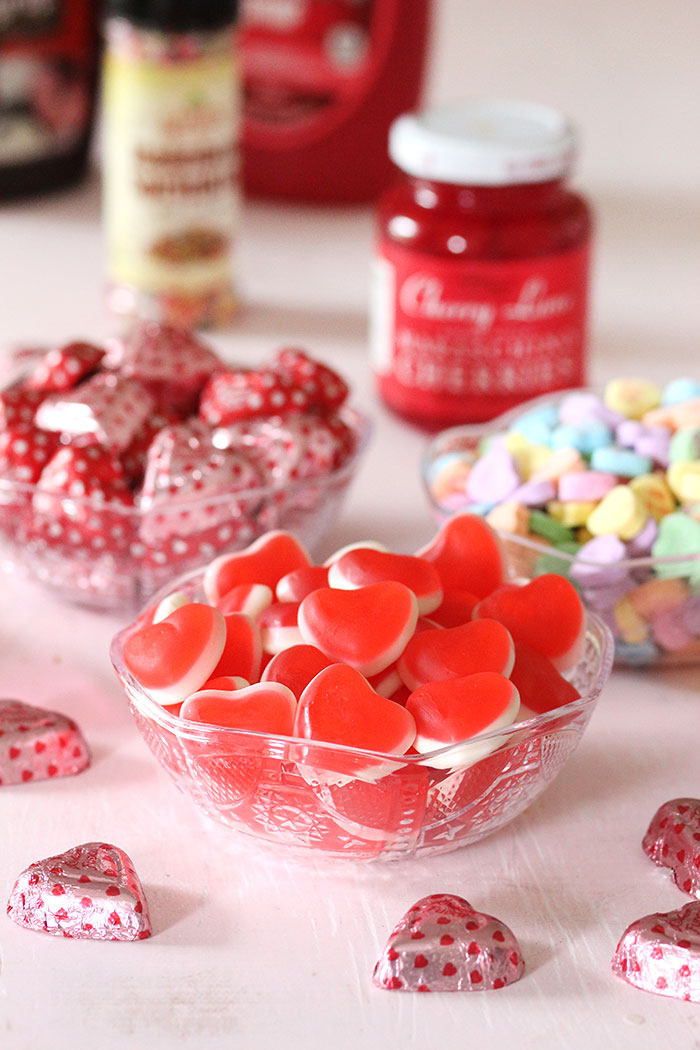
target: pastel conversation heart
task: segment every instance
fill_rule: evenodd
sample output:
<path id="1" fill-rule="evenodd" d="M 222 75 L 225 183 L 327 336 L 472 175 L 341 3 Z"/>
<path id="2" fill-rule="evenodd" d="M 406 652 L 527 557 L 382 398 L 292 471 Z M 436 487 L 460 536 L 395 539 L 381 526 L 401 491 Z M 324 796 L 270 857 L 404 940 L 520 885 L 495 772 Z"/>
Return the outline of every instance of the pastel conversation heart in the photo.
<path id="1" fill-rule="evenodd" d="M 636 987 L 656 994 L 694 1002 L 700 1002 L 700 901 L 693 901 L 676 911 L 648 915 L 631 924 L 625 931 L 617 946 L 612 961 L 612 969 L 615 974 Z"/>
<path id="2" fill-rule="evenodd" d="M 370 548 L 356 548 L 343 555 L 330 566 L 328 573 L 328 585 L 335 588 L 352 589 L 388 580 L 401 582 L 416 594 L 420 616 L 428 614 L 441 604 L 443 593 L 441 579 L 435 567 L 422 558 L 380 551 Z"/>
<path id="3" fill-rule="evenodd" d="M 319 672 L 304 690 L 298 703 L 293 734 L 306 740 L 327 742 L 387 754 L 403 755 L 415 739 L 415 724 L 412 715 L 403 707 L 375 693 L 366 680 L 357 670 L 344 664 L 333 664 Z M 323 765 L 340 773 L 374 780 L 384 775 L 392 767 L 383 762 L 373 762 L 362 756 L 324 755 Z M 309 765 L 313 760 L 313 751 L 304 759 Z"/>
<path id="4" fill-rule="evenodd" d="M 411 590 L 396 581 L 387 581 L 348 591 L 322 587 L 306 597 L 300 605 L 298 619 L 303 640 L 315 646 L 335 661 L 349 664 L 365 675 L 375 675 L 398 658 L 415 629 L 418 615 L 417 599 Z"/>
<path id="5" fill-rule="evenodd" d="M 297 704 L 295 696 L 288 687 L 279 683 L 256 683 L 239 689 L 202 689 L 191 695 L 183 703 L 179 715 L 184 719 L 213 725 L 276 735 L 291 736 Z"/>
<path id="6" fill-rule="evenodd" d="M 513 641 L 508 630 L 496 620 L 484 619 L 470 622 L 457 627 L 425 629 L 415 634 L 407 644 L 397 663 L 398 670 L 402 680 L 409 689 L 413 690 L 426 683 L 463 677 L 483 671 L 493 671 L 508 677 L 513 665 L 514 653 Z"/>
<path id="7" fill-rule="evenodd" d="M 62 714 L 34 706 L 15 699 L 2 699 L 0 703 L 0 786 L 5 786 L 76 774 L 85 769 L 90 763 L 89 750 L 80 730 L 74 721 Z"/>
<path id="8" fill-rule="evenodd" d="M 443 525 L 430 543 L 415 554 L 434 565 L 440 576 L 444 589 L 464 589 L 481 598 L 489 594 L 506 579 L 506 562 L 502 546 L 496 532 L 479 516 L 462 513 L 451 518 Z"/>
<path id="9" fill-rule="evenodd" d="M 523 586 L 506 586 L 496 590 L 477 605 L 473 613 L 475 618 L 492 618 L 501 622 L 509 630 L 515 642 L 522 641 L 547 656 L 558 670 L 567 670 L 574 666 L 581 654 L 584 634 L 584 611 L 579 595 L 571 583 L 562 576 L 550 573 L 538 577 Z"/>
<path id="10" fill-rule="evenodd" d="M 438 992 L 479 991 L 499 989 L 518 980 L 524 972 L 524 963 L 519 944 L 510 928 L 493 916 L 476 911 L 464 898 L 451 894 L 433 894 L 418 901 L 395 927 L 374 970 L 373 983 L 379 988 L 412 992 Z"/>
<path id="11" fill-rule="evenodd" d="M 204 572 L 203 581 L 204 591 L 208 601 L 215 605 L 231 588 L 247 583 L 264 584 L 275 591 L 278 580 L 293 570 L 310 565 L 310 559 L 305 549 L 293 535 L 282 530 L 275 530 L 265 534 L 243 550 L 223 555 L 211 561 Z"/>
<path id="12" fill-rule="evenodd" d="M 131 860 L 124 851 L 113 845 L 101 842 L 89 842 L 74 847 L 62 853 L 31 864 L 16 880 L 7 905 L 7 913 L 12 920 L 22 927 L 59 936 L 85 939 L 133 941 L 150 937 L 151 927 L 145 895 Z"/>
<path id="13" fill-rule="evenodd" d="M 488 671 L 447 681 L 429 683 L 412 692 L 406 703 L 406 709 L 413 715 L 416 725 L 415 749 L 424 755 L 453 745 L 447 754 L 430 755 L 429 764 L 437 769 L 474 764 L 497 748 L 503 740 L 501 736 L 492 736 L 485 739 L 473 739 L 514 723 L 521 705 L 518 691 L 508 679 L 499 674 Z"/>
<path id="14" fill-rule="evenodd" d="M 136 630 L 128 638 L 124 647 L 124 660 L 128 669 L 155 700 L 163 705 L 176 704 L 195 691 L 212 675 L 224 650 L 226 639 L 226 621 L 217 609 L 203 603 L 191 602 L 177 609 L 162 621 Z"/>
<path id="15" fill-rule="evenodd" d="M 643 851 L 658 865 L 669 868 L 678 887 L 687 893 L 700 898 L 700 799 L 680 798 L 667 802 L 657 810 L 642 841 Z"/>

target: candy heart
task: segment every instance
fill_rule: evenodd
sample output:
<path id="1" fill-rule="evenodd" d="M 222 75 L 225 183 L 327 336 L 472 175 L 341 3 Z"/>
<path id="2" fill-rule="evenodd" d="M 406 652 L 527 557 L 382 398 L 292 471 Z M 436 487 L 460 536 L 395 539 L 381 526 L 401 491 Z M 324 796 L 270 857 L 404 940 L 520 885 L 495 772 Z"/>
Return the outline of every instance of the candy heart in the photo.
<path id="1" fill-rule="evenodd" d="M 349 591 L 327 588 L 318 589 L 304 599 L 299 608 L 298 621 L 303 640 L 314 645 L 335 661 L 349 664 L 365 675 L 375 675 L 398 658 L 415 629 L 418 613 L 417 598 L 404 584 L 393 581 L 386 581 Z"/>
<path id="2" fill-rule="evenodd" d="M 266 584 L 246 583 L 234 587 L 229 591 L 218 601 L 217 606 L 224 615 L 235 612 L 243 613 L 255 619 L 270 605 L 273 599 L 273 592 Z"/>
<path id="3" fill-rule="evenodd" d="M 263 648 L 266 653 L 276 654 L 291 646 L 301 644 L 303 640 L 298 625 L 299 602 L 274 602 L 263 611 L 257 619 L 261 634 Z"/>
<path id="4" fill-rule="evenodd" d="M 291 376 L 297 386 L 302 388 L 309 397 L 312 405 L 326 410 L 337 409 L 347 398 L 349 391 L 348 386 L 339 374 L 320 362 L 313 359 L 297 348 L 284 348 L 276 354 L 275 363 L 278 368 Z"/>
<path id="5" fill-rule="evenodd" d="M 233 612 L 224 616 L 226 628 L 226 638 L 221 657 L 211 673 L 211 677 L 220 676 L 236 676 L 244 678 L 249 682 L 257 681 L 260 671 L 262 652 L 262 643 L 260 630 L 254 621 L 244 613 Z"/>
<path id="6" fill-rule="evenodd" d="M 389 754 L 401 755 L 412 745 L 415 735 L 415 724 L 412 716 L 406 709 L 376 694 L 359 671 L 344 664 L 333 664 L 319 672 L 304 690 L 299 701 L 294 726 L 294 735 L 308 740 L 323 741 L 349 747 Z M 354 776 L 362 776 L 369 780 L 376 780 L 392 768 L 385 763 L 373 763 L 362 757 L 329 754 L 326 768 Z"/>
<path id="7" fill-rule="evenodd" d="M 164 705 L 177 703 L 198 689 L 207 678 L 211 677 L 223 653 L 226 640 L 226 623 L 223 615 L 216 609 L 203 603 L 192 602 L 177 609 L 161 622 L 138 629 L 129 636 L 124 647 L 124 662 L 131 673 L 156 701 Z"/>
<path id="8" fill-rule="evenodd" d="M 71 437 L 90 435 L 102 446 L 115 450 L 126 449 L 139 429 L 155 408 L 154 401 L 146 389 L 138 380 L 121 377 L 113 373 L 103 372 L 95 375 L 70 390 L 48 396 L 38 408 L 35 418 L 36 425 L 46 430 L 60 432 Z"/>
<path id="9" fill-rule="evenodd" d="M 88 842 L 32 864 L 17 878 L 7 905 L 7 913 L 14 922 L 23 927 L 59 936 L 100 940 L 134 941 L 149 937 L 152 933 L 147 904 L 140 881 L 127 854 L 114 845 L 98 842 Z"/>
<path id="10" fill-rule="evenodd" d="M 514 652 L 513 640 L 508 630 L 498 621 L 484 619 L 470 622 L 454 628 L 432 628 L 416 632 L 407 644 L 396 665 L 402 680 L 411 691 L 427 683 L 449 679 L 461 678 L 478 672 L 491 671 L 508 676 L 513 666 Z"/>
<path id="11" fill-rule="evenodd" d="M 444 589 L 464 589 L 481 598 L 489 594 L 504 581 L 506 574 L 506 564 L 502 546 L 496 534 L 484 520 L 474 515 L 463 513 L 454 516 L 444 524 L 430 543 L 415 553 L 435 566 L 441 578 Z"/>
<path id="12" fill-rule="evenodd" d="M 449 589 L 443 593 L 443 599 L 441 603 L 430 615 L 430 619 L 440 626 L 447 628 L 459 626 L 471 620 L 473 610 L 479 599 L 471 592 L 461 589 Z"/>
<path id="13" fill-rule="evenodd" d="M 291 533 L 276 529 L 261 536 L 244 550 L 222 555 L 210 562 L 203 574 L 203 588 L 208 601 L 215 605 L 233 587 L 246 583 L 263 583 L 274 591 L 280 578 L 293 570 L 311 564 L 307 552 Z"/>
<path id="14" fill-rule="evenodd" d="M 190 598 L 183 592 L 173 592 L 162 599 L 158 604 L 153 612 L 151 619 L 151 623 L 158 623 L 165 619 L 173 612 L 177 609 L 190 602 Z"/>
<path id="15" fill-rule="evenodd" d="M 66 716 L 13 699 L 2 699 L 0 703 L 0 786 L 24 783 L 31 781 L 76 774 L 85 769 L 91 763 L 88 747 L 78 726 Z"/>
<path id="16" fill-rule="evenodd" d="M 644 852 L 659 866 L 670 868 L 677 886 L 685 892 L 700 898 L 700 800 L 692 798 L 678 798 L 670 801 L 661 806 L 654 816 L 642 841 Z"/>
<path id="17" fill-rule="evenodd" d="M 85 342 L 76 341 L 47 351 L 36 365 L 26 381 L 28 387 L 47 392 L 51 391 L 56 392 L 70 389 L 95 369 L 103 358 L 105 352 L 101 347 Z"/>
<path id="18" fill-rule="evenodd" d="M 448 768 L 475 763 L 496 749 L 504 739 L 498 735 L 481 740 L 471 739 L 512 724 L 517 716 L 520 705 L 519 692 L 508 679 L 497 673 L 487 671 L 460 678 L 427 684 L 413 691 L 406 701 L 406 709 L 413 715 L 416 725 L 415 749 L 423 755 L 460 743 L 443 755 L 431 756 L 429 764 L 435 768 Z"/>
<path id="19" fill-rule="evenodd" d="M 666 913 L 655 913 L 639 919 L 627 928 L 617 946 L 612 961 L 612 968 L 614 973 L 636 987 L 656 994 L 700 1003 L 700 901 L 692 901 L 679 910 Z"/>
<path id="20" fill-rule="evenodd" d="M 138 378 L 160 405 L 174 406 L 185 412 L 194 411 L 197 397 L 207 379 L 221 364 L 215 353 L 203 344 L 189 331 L 159 324 L 153 321 L 147 321 L 133 326 L 122 342 L 116 347 L 112 355 L 121 375 Z"/>
<path id="21" fill-rule="evenodd" d="M 315 646 L 304 644 L 296 644 L 285 649 L 275 655 L 265 668 L 261 680 L 265 682 L 278 682 L 288 686 L 299 700 L 304 689 L 320 671 L 331 665 L 332 661 Z"/>
<path id="22" fill-rule="evenodd" d="M 573 702 L 580 698 L 580 694 L 572 684 L 559 673 L 548 658 L 523 642 L 515 642 L 515 661 L 509 678 L 520 694 L 521 704 L 535 714 L 542 714 Z M 525 717 L 522 711 L 520 717 Z"/>
<path id="23" fill-rule="evenodd" d="M 183 702 L 180 715 L 183 719 L 242 730 L 286 736 L 292 735 L 297 704 L 296 698 L 290 689 L 279 683 L 272 682 L 255 684 L 235 690 L 223 689 L 212 689 L 200 690 L 190 696 Z"/>
<path id="24" fill-rule="evenodd" d="M 277 582 L 276 595 L 278 601 L 289 602 L 300 602 L 309 594 L 320 587 L 328 587 L 328 569 L 324 566 L 309 565 L 299 568 L 288 573 Z"/>
<path id="25" fill-rule="evenodd" d="M 324 567 L 329 568 L 336 561 L 349 552 L 356 549 L 372 549 L 387 552 L 388 548 L 379 541 L 369 540 L 359 541 L 344 546 L 338 549 L 325 560 Z"/>
<path id="26" fill-rule="evenodd" d="M 557 670 L 566 670 L 573 667 L 581 656 L 584 633 L 584 611 L 579 595 L 571 583 L 563 577 L 554 573 L 541 575 L 523 586 L 506 586 L 497 590 L 477 604 L 473 614 L 475 618 L 494 618 L 507 627 L 515 641 L 522 641 L 549 657 Z"/>
<path id="27" fill-rule="evenodd" d="M 373 983 L 379 988 L 406 991 L 433 992 L 491 990 L 501 988 L 518 980 L 523 974 L 524 964 L 519 944 L 509 927 L 492 916 L 478 912 L 463 898 L 450 894 L 433 894 L 418 901 L 395 927 L 374 970 Z"/>
<path id="28" fill-rule="evenodd" d="M 333 563 L 328 572 L 328 585 L 335 588 L 352 589 L 388 580 L 401 582 L 415 593 L 418 603 L 419 614 L 424 615 L 437 608 L 442 600 L 442 587 L 440 577 L 435 567 L 420 558 L 367 548 L 357 548 L 346 553 Z"/>

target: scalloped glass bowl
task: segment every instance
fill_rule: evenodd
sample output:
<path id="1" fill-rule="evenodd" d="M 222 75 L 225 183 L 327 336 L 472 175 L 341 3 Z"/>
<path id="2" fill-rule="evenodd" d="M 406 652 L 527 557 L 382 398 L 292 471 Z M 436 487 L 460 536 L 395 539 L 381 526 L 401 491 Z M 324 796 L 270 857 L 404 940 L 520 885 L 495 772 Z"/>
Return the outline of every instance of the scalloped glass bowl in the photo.
<path id="1" fill-rule="evenodd" d="M 367 417 L 350 407 L 340 413 L 356 435 L 354 451 L 341 467 L 327 474 L 282 485 L 259 487 L 222 495 L 172 499 L 146 512 L 116 503 L 52 494 L 43 495 L 43 512 L 37 515 L 35 509 L 39 486 L 0 478 L 0 540 L 5 565 L 21 570 L 65 600 L 96 609 L 112 611 L 137 611 L 155 591 L 162 587 L 178 572 L 185 572 L 225 552 L 242 548 L 271 528 L 292 531 L 312 551 L 331 528 L 369 440 L 371 425 Z"/>
<path id="2" fill-rule="evenodd" d="M 645 557 L 629 558 L 611 565 L 588 560 L 584 563 L 572 554 L 541 542 L 497 529 L 515 575 L 530 578 L 546 572 L 558 572 L 576 584 L 585 606 L 601 618 L 615 637 L 615 664 L 631 666 L 668 666 L 700 663 L 700 553 L 663 558 Z M 469 464 L 477 459 L 482 441 L 507 430 L 516 419 L 536 407 L 557 403 L 571 391 L 559 391 L 527 402 L 485 424 L 457 426 L 438 432 L 429 443 L 421 462 L 421 478 L 433 518 L 441 524 L 459 510 L 469 511 L 469 507 L 454 508 L 440 502 L 433 491 L 434 465 L 439 458 L 455 454 Z M 682 609 L 668 609 L 669 620 L 655 626 L 649 595 L 637 589 L 653 580 L 671 581 L 670 586 L 687 592 L 688 599 Z M 629 601 L 641 606 L 649 618 L 629 613 Z M 683 616 L 683 621 L 677 633 L 673 629 L 673 616 Z"/>
<path id="3" fill-rule="evenodd" d="M 357 859 L 390 859 L 444 853 L 483 838 L 512 821 L 545 790 L 575 751 L 611 670 L 613 646 L 609 631 L 596 616 L 588 614 L 583 655 L 569 676 L 582 697 L 573 703 L 476 739 L 498 738 L 498 747 L 476 764 L 449 766 L 445 759 L 459 744 L 440 750 L 441 768 L 431 767 L 431 755 L 381 755 L 352 748 L 203 725 L 181 719 L 156 703 L 130 674 L 123 662 L 124 643 L 139 621 L 119 633 L 113 640 L 110 657 L 126 694 L 133 717 L 148 746 L 180 790 L 215 821 L 259 839 L 296 850 Z M 183 591 L 195 600 L 203 600 L 200 571 L 176 580 L 153 599 L 153 604 L 173 590 Z"/>

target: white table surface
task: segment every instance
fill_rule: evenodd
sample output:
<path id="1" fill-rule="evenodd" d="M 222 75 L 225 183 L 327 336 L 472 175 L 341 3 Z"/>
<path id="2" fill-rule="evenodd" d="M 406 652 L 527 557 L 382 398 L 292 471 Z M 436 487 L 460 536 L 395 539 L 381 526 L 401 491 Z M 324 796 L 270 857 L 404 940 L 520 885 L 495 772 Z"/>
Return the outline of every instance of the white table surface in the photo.
<path id="1" fill-rule="evenodd" d="M 0 916 L 0 1046 L 5 1050 L 133 1047 L 262 1050 L 279 1046 L 309 1050 L 398 1046 L 537 1050 L 691 1050 L 700 1046 L 700 1007 L 640 992 L 612 976 L 610 958 L 624 927 L 644 914 L 678 908 L 688 900 L 641 852 L 641 838 L 655 809 L 668 798 L 700 794 L 698 669 L 615 670 L 576 754 L 539 801 L 509 826 L 488 840 L 440 857 L 389 864 L 295 858 L 205 822 L 155 762 L 133 724 L 108 658 L 109 640 L 123 619 L 65 606 L 25 579 L 0 575 L 0 694 L 63 711 L 77 719 L 92 749 L 93 765 L 78 777 L 0 789 L 0 903 L 27 864 L 88 840 L 113 841 L 132 857 L 149 899 L 155 936 L 137 945 L 67 941 L 27 932 Z M 328 359 L 351 380 L 355 402 L 374 417 L 374 438 L 343 512 L 321 555 L 351 540 L 372 537 L 410 553 L 434 533 L 417 475 L 426 436 L 389 415 L 376 400 L 367 366 L 366 311 L 372 221 L 368 209 L 306 209 L 257 204 L 245 207 L 239 266 L 244 307 L 236 326 L 212 340 L 229 359 L 256 361 L 290 341 Z M 680 186 L 670 195 L 665 172 L 657 163 L 656 183 L 629 191 L 623 168 L 606 184 L 601 142 L 594 143 L 591 180 L 598 217 L 591 380 L 598 382 L 624 372 L 662 380 L 698 369 L 697 201 Z M 110 331 L 103 311 L 99 184 L 95 173 L 82 187 L 48 199 L 0 206 L 0 344 L 47 345 L 80 337 L 100 339 Z M 420 997 L 375 990 L 370 975 L 391 928 L 418 897 L 440 891 L 456 893 L 508 923 L 519 938 L 527 965 L 523 980 L 499 993 Z M 446 2 L 442 32 L 457 8 Z M 649 3 L 641 5 L 651 35 Z"/>

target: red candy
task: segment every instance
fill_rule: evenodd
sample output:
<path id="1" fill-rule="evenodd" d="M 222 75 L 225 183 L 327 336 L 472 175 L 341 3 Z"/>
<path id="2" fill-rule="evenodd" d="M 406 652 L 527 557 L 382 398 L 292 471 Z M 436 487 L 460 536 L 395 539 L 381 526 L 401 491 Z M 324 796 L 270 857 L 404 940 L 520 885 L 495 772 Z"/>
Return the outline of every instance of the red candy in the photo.
<path id="1" fill-rule="evenodd" d="M 76 341 L 61 347 L 47 351 L 31 373 L 26 382 L 28 387 L 45 392 L 61 392 L 73 387 L 97 368 L 106 353 L 103 349 L 90 343 Z"/>
<path id="2" fill-rule="evenodd" d="M 514 648 L 511 636 L 507 629 L 495 620 L 470 621 L 455 628 L 427 628 L 416 633 L 407 644 L 398 662 L 398 669 L 402 680 L 409 689 L 413 690 L 426 683 L 465 677 L 480 672 L 491 671 L 508 676 L 513 666 Z"/>
<path id="3" fill-rule="evenodd" d="M 394 581 L 387 581 L 348 591 L 329 588 L 320 588 L 305 598 L 299 607 L 299 625 L 303 640 L 316 646 L 333 660 L 347 663 L 365 675 L 377 674 L 398 658 L 415 629 L 417 618 L 417 601 L 413 592 L 402 584 Z"/>
<path id="4" fill-rule="evenodd" d="M 211 673 L 211 677 L 222 676 L 240 677 L 249 682 L 254 682 L 259 678 L 262 655 L 262 644 L 260 632 L 254 620 L 245 614 L 234 612 L 224 616 L 226 628 L 226 638 L 221 657 Z"/>
<path id="5" fill-rule="evenodd" d="M 278 653 L 293 645 L 301 644 L 303 640 L 298 625 L 299 602 L 273 602 L 258 617 L 263 649 L 267 653 L 273 655 Z"/>
<path id="6" fill-rule="evenodd" d="M 235 689 L 217 689 L 210 687 L 192 694 L 183 702 L 179 717 L 190 720 L 220 726 L 275 735 L 292 736 L 297 701 L 292 691 L 284 685 L 273 682 L 266 682 Z"/>
<path id="7" fill-rule="evenodd" d="M 89 842 L 32 864 L 17 878 L 7 905 L 7 913 L 12 920 L 24 928 L 63 937 L 99 940 L 134 941 L 150 937 L 151 927 L 146 899 L 139 879 L 131 861 L 125 852 L 112 845 L 99 842 Z"/>
<path id="8" fill-rule="evenodd" d="M 271 604 L 273 597 L 273 591 L 265 584 L 247 583 L 232 588 L 218 601 L 217 606 L 222 613 L 227 614 L 235 612 L 241 612 L 255 619 Z"/>
<path id="9" fill-rule="evenodd" d="M 417 596 L 419 615 L 429 614 L 441 604 L 443 593 L 439 574 L 433 566 L 421 558 L 379 551 L 371 548 L 355 548 L 334 561 L 328 572 L 328 581 L 331 588 L 352 589 L 390 580 L 403 583 Z"/>
<path id="10" fill-rule="evenodd" d="M 502 988 L 518 980 L 523 975 L 524 965 L 519 944 L 509 927 L 492 916 L 478 912 L 463 898 L 450 894 L 434 894 L 418 901 L 395 927 L 374 970 L 373 983 L 379 988 L 409 992 L 431 992 L 484 991 Z"/>
<path id="11" fill-rule="evenodd" d="M 274 591 L 280 578 L 293 570 L 310 564 L 309 556 L 301 544 L 289 533 L 282 531 L 271 531 L 260 537 L 244 550 L 220 556 L 210 563 L 205 570 L 203 581 L 204 590 L 208 600 L 215 604 L 234 587 L 251 583 L 262 583 Z"/>
<path id="12" fill-rule="evenodd" d="M 700 799 L 690 798 L 678 798 L 670 801 L 661 806 L 652 819 L 642 843 L 643 850 L 656 864 L 670 869 L 677 886 L 685 892 L 700 898 Z"/>
<path id="13" fill-rule="evenodd" d="M 140 629 L 131 634 L 124 647 L 124 660 L 129 670 L 157 701 L 165 705 L 178 703 L 197 690 L 213 673 L 224 650 L 226 639 L 226 624 L 223 615 L 213 607 L 202 603 L 189 603 L 177 609 L 164 620 Z"/>
<path id="14" fill-rule="evenodd" d="M 295 644 L 275 655 L 267 665 L 262 676 L 262 681 L 278 682 L 287 686 L 299 700 L 304 689 L 320 671 L 331 665 L 332 661 L 324 654 L 314 646 L 305 644 Z"/>
<path id="15" fill-rule="evenodd" d="M 477 604 L 473 616 L 480 618 L 488 617 L 499 621 L 508 628 L 515 641 L 522 641 L 549 658 L 558 670 L 567 670 L 574 666 L 581 654 L 584 631 L 584 617 L 582 604 L 575 588 L 567 579 L 557 574 L 543 574 L 521 587 L 509 585 L 496 590 Z"/>
<path id="16" fill-rule="evenodd" d="M 574 686 L 559 673 L 548 658 L 523 642 L 515 642 L 515 659 L 510 679 L 518 690 L 522 704 L 535 714 L 542 714 L 580 699 L 580 694 Z"/>
<path id="17" fill-rule="evenodd" d="M 458 514 L 447 521 L 429 544 L 416 553 L 428 561 L 437 569 L 445 589 L 464 589 L 481 598 L 489 594 L 504 581 L 506 573 L 504 553 L 500 541 L 495 533 L 482 518 L 467 514 Z"/>
<path id="18" fill-rule="evenodd" d="M 281 578 L 277 583 L 276 594 L 278 601 L 287 602 L 300 602 L 309 594 L 320 587 L 328 587 L 328 568 L 324 566 L 307 565 L 291 571 Z"/>
<path id="19" fill-rule="evenodd" d="M 43 401 L 37 410 L 35 418 L 36 425 L 47 430 L 60 432 L 71 438 L 88 435 L 103 446 L 116 450 L 125 450 L 155 407 L 153 399 L 142 384 L 135 380 L 104 372 L 95 375 L 68 391 L 50 396 Z"/>

